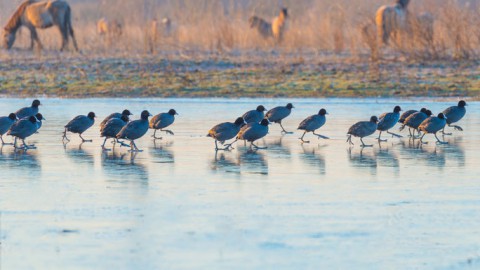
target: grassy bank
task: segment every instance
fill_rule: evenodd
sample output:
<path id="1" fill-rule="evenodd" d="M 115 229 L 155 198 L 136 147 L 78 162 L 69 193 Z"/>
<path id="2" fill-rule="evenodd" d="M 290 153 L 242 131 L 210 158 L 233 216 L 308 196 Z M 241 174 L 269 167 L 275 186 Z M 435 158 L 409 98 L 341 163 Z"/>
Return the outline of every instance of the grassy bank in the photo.
<path id="1" fill-rule="evenodd" d="M 131 57 L 81 57 L 77 56 L 41 58 L 35 57 L 16 57 L 4 58 L 0 63 L 0 95 L 18 97 L 45 96 L 68 97 L 262 97 L 358 97 L 397 96 L 401 97 L 418 96 L 432 96 L 436 97 L 457 96 L 480 97 L 480 71 L 476 62 L 431 62 L 427 64 L 398 62 L 380 62 L 374 64 L 364 59 L 350 60 L 333 57 L 324 57 L 322 61 L 308 61 L 293 55 L 280 58 L 274 55 L 268 54 L 263 57 L 257 56 L 230 57 L 224 56 L 193 57 L 189 59 L 182 57 L 139 56 Z"/>

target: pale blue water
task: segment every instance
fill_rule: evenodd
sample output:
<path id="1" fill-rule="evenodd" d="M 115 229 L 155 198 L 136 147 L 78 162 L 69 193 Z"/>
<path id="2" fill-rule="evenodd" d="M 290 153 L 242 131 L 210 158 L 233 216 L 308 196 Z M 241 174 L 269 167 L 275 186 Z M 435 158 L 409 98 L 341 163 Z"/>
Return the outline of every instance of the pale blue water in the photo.
<path id="1" fill-rule="evenodd" d="M 269 99 L 265 100 L 185 99 L 42 99 L 41 111 L 46 119 L 40 132 L 29 139 L 38 149 L 16 154 L 10 146 L 3 147 L 0 155 L 1 269 L 313 269 L 480 269 L 480 161 L 479 157 L 480 115 L 477 102 L 468 102 L 467 115 L 459 124 L 466 130 L 446 139 L 449 145 L 435 145 L 433 135 L 425 136 L 430 143 L 420 148 L 411 144 L 407 138 L 391 138 L 379 148 L 372 135 L 364 140 L 368 143 L 376 143 L 374 147 L 361 150 L 357 138 L 353 148 L 348 147 L 345 134 L 351 124 L 392 109 L 397 103 L 404 109 L 419 109 L 424 106 L 437 113 L 459 100 L 414 102 L 409 100 L 378 99 Z M 298 138 L 301 134 L 281 136 L 279 126 L 273 125 L 267 138 L 259 143 L 269 149 L 250 152 L 240 144 L 232 151 L 215 154 L 213 140 L 204 136 L 212 126 L 221 122 L 230 121 L 260 104 L 268 108 L 292 102 L 296 108 L 283 125 L 293 131 L 302 119 L 324 107 L 329 113 L 326 125 L 317 132 L 332 139 L 319 141 L 311 135 L 306 135 L 313 143 L 301 145 Z M 144 108 L 155 114 L 174 107 L 180 114 L 171 129 L 176 134 L 154 144 L 149 134 L 136 143 L 144 152 L 133 156 L 124 148 L 114 152 L 101 153 L 98 124 L 107 114 L 129 108 L 137 117 Z M 98 116 L 96 125 L 84 134 L 95 141 L 80 146 L 78 137 L 70 135 L 73 140 L 64 148 L 61 141 L 62 128 L 72 117 L 94 111 Z M 30 99 L 0 99 L 0 116 L 32 103 Z"/>

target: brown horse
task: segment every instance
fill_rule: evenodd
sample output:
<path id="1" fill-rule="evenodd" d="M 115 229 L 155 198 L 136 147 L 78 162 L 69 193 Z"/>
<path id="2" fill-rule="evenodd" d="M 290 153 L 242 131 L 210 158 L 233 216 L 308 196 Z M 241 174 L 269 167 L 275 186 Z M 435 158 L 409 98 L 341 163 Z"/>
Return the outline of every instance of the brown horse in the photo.
<path id="1" fill-rule="evenodd" d="M 251 28 L 256 28 L 260 35 L 265 38 L 273 37 L 276 42 L 279 43 L 283 40 L 283 33 L 285 29 L 286 20 L 288 17 L 288 12 L 286 8 L 282 8 L 279 15 L 273 19 L 272 23 L 269 23 L 261 18 L 254 16 L 250 17 L 249 22 Z"/>
<path id="2" fill-rule="evenodd" d="M 160 38 L 166 39 L 172 37 L 173 32 L 172 27 L 172 22 L 170 18 L 164 17 L 161 21 L 161 23 L 158 22 L 156 18 L 152 19 L 147 25 L 145 29 L 145 47 L 150 53 L 154 53 L 157 46 Z"/>
<path id="3" fill-rule="evenodd" d="M 43 47 L 38 37 L 36 28 L 43 29 L 56 25 L 59 29 L 62 36 L 62 42 L 61 51 L 68 45 L 69 34 L 72 38 L 74 47 L 77 52 L 78 48 L 71 22 L 71 9 L 67 2 L 59 0 L 38 2 L 34 0 L 29 0 L 22 3 L 17 9 L 11 17 L 4 28 L 4 47 L 10 49 L 14 43 L 17 30 L 22 26 L 26 27 L 30 30 L 31 36 L 31 43 L 30 48 L 33 49 L 34 41 L 36 41 L 40 49 Z"/>
<path id="4" fill-rule="evenodd" d="M 117 38 L 121 36 L 123 32 L 122 28 L 123 28 L 121 23 L 120 22 L 116 20 L 110 21 L 105 18 L 101 18 L 101 19 L 97 21 L 97 33 L 101 36 L 106 36 L 109 38 Z"/>
<path id="5" fill-rule="evenodd" d="M 406 30 L 408 22 L 408 13 L 407 8 L 410 0 L 396 0 L 396 5 L 386 5 L 381 7 L 377 10 L 375 20 L 377 28 L 377 32 L 379 39 L 383 44 L 387 45 L 391 36 L 398 37 L 401 32 Z"/>

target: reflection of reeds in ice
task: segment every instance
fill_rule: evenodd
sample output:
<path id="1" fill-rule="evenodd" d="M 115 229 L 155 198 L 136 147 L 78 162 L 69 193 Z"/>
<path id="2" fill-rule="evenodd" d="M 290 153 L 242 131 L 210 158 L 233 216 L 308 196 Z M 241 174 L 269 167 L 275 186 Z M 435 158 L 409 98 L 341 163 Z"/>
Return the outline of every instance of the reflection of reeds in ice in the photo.
<path id="1" fill-rule="evenodd" d="M 263 49 L 270 50 L 276 46 L 286 51 L 296 52 L 300 49 L 326 50 L 340 54 L 347 53 L 355 55 L 370 51 L 377 42 L 371 41 L 376 35 L 376 29 L 369 26 L 374 23 L 375 13 L 379 7 L 392 1 L 365 0 L 352 5 L 350 0 L 328 1 L 324 0 L 300 1 L 288 7 L 288 17 L 282 43 L 277 45 L 272 38 L 267 39 L 249 26 L 249 18 L 253 16 L 264 18 L 266 22 L 272 23 L 274 17 L 278 15 L 281 8 L 275 0 L 258 1 L 248 0 L 231 1 L 211 0 L 166 1 L 156 0 L 133 1 L 127 0 L 104 0 L 99 3 L 95 1 L 75 1 L 71 3 L 73 16 L 73 26 L 82 50 L 91 52 L 130 51 L 157 53 L 168 51 L 180 51 L 193 53 L 206 50 L 216 52 L 235 51 L 245 49 Z M 390 48 L 409 57 L 436 58 L 454 57 L 461 58 L 476 57 L 480 45 L 480 32 L 477 26 L 480 19 L 477 1 L 420 0 L 411 2 L 408 7 L 410 17 L 408 42 L 390 44 Z M 121 34 L 108 42 L 97 31 L 97 21 L 104 18 L 121 26 Z M 59 40 L 57 29 L 41 30 L 40 36 L 47 48 L 57 48 Z M 0 13 L 0 23 L 4 25 L 19 3 L 18 1 L 3 1 Z M 16 46 L 28 47 L 30 40 L 29 31 L 23 28 Z"/>

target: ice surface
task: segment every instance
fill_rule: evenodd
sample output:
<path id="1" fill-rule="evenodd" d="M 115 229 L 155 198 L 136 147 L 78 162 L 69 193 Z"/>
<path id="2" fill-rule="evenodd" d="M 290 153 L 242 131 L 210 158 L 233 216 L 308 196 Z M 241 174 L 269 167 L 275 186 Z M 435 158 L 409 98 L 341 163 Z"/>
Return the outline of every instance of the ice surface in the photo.
<path id="1" fill-rule="evenodd" d="M 46 119 L 40 132 L 27 140 L 39 148 L 25 153 L 14 153 L 10 146 L 3 146 L 0 156 L 0 183 L 1 269 L 451 269 L 480 269 L 480 115 L 477 102 L 468 102 L 467 115 L 459 124 L 465 130 L 445 138 L 450 144 L 437 146 L 432 135 L 425 136 L 430 143 L 420 148 L 405 138 L 391 138 L 380 147 L 374 141 L 376 134 L 364 140 L 376 146 L 361 150 L 357 138 L 351 150 L 346 142 L 346 132 L 353 123 L 392 110 L 397 103 L 405 110 L 426 107 L 437 113 L 459 100 L 425 101 L 382 99 L 136 99 L 44 99 L 40 110 Z M 205 136 L 212 125 L 232 120 L 261 103 L 268 109 L 291 101 L 296 108 L 283 124 L 289 130 L 295 130 L 302 119 L 324 107 L 329 112 L 326 125 L 317 132 L 329 136 L 331 140 L 318 140 L 310 134 L 305 137 L 313 143 L 299 144 L 300 132 L 281 137 L 279 125 L 272 125 L 268 137 L 259 143 L 269 149 L 249 153 L 240 142 L 233 151 L 215 154 L 213 140 Z M 136 144 L 145 151 L 133 156 L 124 148 L 114 152 L 102 153 L 98 124 L 107 115 L 128 108 L 137 119 L 144 108 L 155 114 L 173 108 L 180 114 L 171 129 L 175 134 L 153 144 L 150 132 Z M 72 117 L 94 111 L 98 117 L 94 126 L 84 134 L 84 138 L 93 138 L 94 142 L 80 145 L 77 135 L 70 134 L 72 141 L 64 148 L 61 141 L 62 128 Z M 31 99 L 1 99 L 0 115 L 5 115 L 31 103 Z"/>

